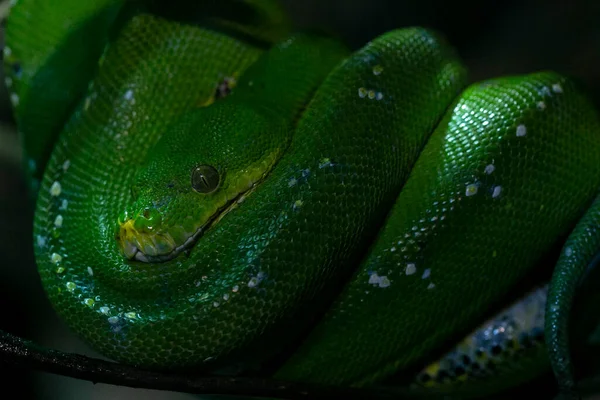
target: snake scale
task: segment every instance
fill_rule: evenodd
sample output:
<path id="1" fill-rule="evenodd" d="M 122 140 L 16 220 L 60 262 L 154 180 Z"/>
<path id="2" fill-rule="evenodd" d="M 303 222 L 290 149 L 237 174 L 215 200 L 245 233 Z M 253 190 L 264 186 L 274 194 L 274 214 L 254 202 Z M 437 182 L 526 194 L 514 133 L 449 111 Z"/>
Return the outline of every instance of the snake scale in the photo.
<path id="1" fill-rule="evenodd" d="M 48 0 L 19 0 L 12 6 L 6 33 L 5 68 L 35 201 L 34 246 L 40 277 L 53 306 L 69 327 L 101 353 L 117 361 L 152 369 L 196 370 L 230 374 L 261 373 L 281 379 L 333 385 L 395 385 L 401 393 L 440 393 L 479 397 L 536 377 L 552 365 L 565 393 L 574 389 L 566 328 L 576 288 L 598 249 L 598 203 L 593 202 L 600 186 L 600 122 L 596 111 L 572 79 L 549 71 L 469 83 L 466 69 L 451 46 L 437 32 L 415 27 L 389 31 L 352 53 L 338 40 L 315 32 L 290 33 L 286 15 L 275 1 L 248 0 L 165 6 L 159 2 L 65 1 L 59 12 Z M 519 288 L 533 276 L 536 285 Z"/>

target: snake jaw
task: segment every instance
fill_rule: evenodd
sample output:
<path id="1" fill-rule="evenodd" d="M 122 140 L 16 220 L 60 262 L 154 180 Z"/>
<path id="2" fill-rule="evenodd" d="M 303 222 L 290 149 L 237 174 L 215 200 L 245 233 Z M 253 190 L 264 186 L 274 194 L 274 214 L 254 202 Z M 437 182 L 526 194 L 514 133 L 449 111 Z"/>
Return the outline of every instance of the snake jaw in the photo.
<path id="1" fill-rule="evenodd" d="M 183 232 L 185 239 L 181 245 L 177 245 L 175 240 L 171 234 L 167 232 L 160 233 L 139 231 L 135 227 L 135 220 L 131 219 L 124 222 L 119 222 L 119 232 L 117 239 L 123 254 L 128 259 L 143 262 L 161 262 L 168 261 L 176 257 L 182 252 L 191 246 L 205 230 L 203 225 L 191 233 L 187 232 Z"/>

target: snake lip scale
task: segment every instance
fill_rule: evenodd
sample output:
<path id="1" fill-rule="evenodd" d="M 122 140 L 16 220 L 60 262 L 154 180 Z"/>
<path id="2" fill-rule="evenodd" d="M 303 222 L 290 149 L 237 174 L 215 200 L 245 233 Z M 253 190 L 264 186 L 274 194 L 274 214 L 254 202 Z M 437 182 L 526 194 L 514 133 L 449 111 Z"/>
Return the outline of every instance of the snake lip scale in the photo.
<path id="1" fill-rule="evenodd" d="M 184 251 L 194 246 L 194 244 L 203 233 L 205 229 L 206 225 L 204 225 L 199 228 L 181 245 L 177 247 L 166 255 L 156 255 L 154 256 L 145 254 L 142 250 L 136 247 L 135 253 L 132 258 L 138 261 L 147 263 L 156 262 L 165 262 L 175 258 Z"/>

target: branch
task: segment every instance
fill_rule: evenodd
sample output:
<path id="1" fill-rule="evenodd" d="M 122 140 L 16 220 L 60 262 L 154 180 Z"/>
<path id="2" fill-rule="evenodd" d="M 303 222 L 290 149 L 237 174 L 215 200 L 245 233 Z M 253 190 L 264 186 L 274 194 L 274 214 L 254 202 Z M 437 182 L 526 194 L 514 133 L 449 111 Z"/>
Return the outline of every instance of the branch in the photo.
<path id="1" fill-rule="evenodd" d="M 8 366 L 38 370 L 93 382 L 132 387 L 200 394 L 212 394 L 269 397 L 294 400 L 299 399 L 320 399 L 343 398 L 348 400 L 369 398 L 374 400 L 397 398 L 399 397 L 388 392 L 351 388 L 336 388 L 310 385 L 301 383 L 292 383 L 260 378 L 200 376 L 151 371 L 72 353 L 67 353 L 42 347 L 32 342 L 4 332 L 0 331 L 0 363 Z"/>

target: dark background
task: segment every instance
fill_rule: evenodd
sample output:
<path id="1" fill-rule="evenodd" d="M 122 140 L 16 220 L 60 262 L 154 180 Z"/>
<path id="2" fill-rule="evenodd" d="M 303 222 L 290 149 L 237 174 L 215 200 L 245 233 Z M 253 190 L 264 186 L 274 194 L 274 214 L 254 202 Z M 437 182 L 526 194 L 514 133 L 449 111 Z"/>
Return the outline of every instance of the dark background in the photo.
<path id="1" fill-rule="evenodd" d="M 434 0 L 288 0 L 284 2 L 297 27 L 326 27 L 342 36 L 352 47 L 357 48 L 385 31 L 408 26 L 421 25 L 438 30 L 454 45 L 470 70 L 472 81 L 507 74 L 527 73 L 550 68 L 580 79 L 600 110 L 600 0 L 528 0 L 478 1 L 474 2 Z M 32 255 L 31 214 L 26 197 L 26 189 L 19 170 L 19 150 L 5 87 L 0 84 L 0 328 L 34 340 L 46 346 L 98 356 L 72 334 L 58 319 L 46 299 L 40 285 Z M 0 370 L 0 383 L 5 391 L 15 390 L 19 398 L 54 399 L 132 399 L 136 398 L 170 400 L 198 398 L 189 395 L 97 385 L 82 381 L 37 372 Z M 8 1 L 0 1 L 0 11 L 7 6 Z"/>

